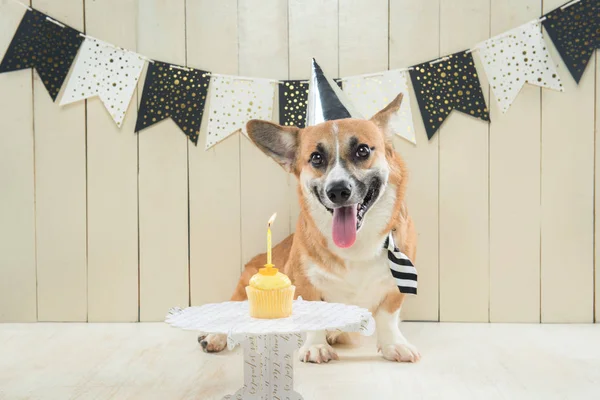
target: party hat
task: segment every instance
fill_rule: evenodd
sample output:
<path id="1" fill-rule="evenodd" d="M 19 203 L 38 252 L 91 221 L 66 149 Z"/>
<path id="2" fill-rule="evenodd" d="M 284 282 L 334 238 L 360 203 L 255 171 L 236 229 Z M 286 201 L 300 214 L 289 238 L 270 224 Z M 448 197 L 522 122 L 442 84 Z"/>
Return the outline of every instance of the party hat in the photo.
<path id="1" fill-rule="evenodd" d="M 313 57 L 312 62 L 312 71 L 309 83 L 308 105 L 307 108 L 306 126 L 312 126 L 326 121 L 347 118 L 356 118 L 363 119 L 362 115 L 356 111 L 346 96 L 335 82 L 331 79 L 325 76 L 321 68 Z"/>

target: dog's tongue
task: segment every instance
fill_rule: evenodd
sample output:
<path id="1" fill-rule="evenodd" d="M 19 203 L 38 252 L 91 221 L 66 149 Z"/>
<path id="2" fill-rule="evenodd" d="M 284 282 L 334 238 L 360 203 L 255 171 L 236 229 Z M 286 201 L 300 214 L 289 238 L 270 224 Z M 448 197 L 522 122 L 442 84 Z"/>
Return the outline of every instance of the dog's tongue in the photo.
<path id="1" fill-rule="evenodd" d="M 333 225 L 332 234 L 334 242 L 339 248 L 347 248 L 353 245 L 356 239 L 357 219 L 357 204 L 351 206 L 335 208 L 333 211 Z"/>

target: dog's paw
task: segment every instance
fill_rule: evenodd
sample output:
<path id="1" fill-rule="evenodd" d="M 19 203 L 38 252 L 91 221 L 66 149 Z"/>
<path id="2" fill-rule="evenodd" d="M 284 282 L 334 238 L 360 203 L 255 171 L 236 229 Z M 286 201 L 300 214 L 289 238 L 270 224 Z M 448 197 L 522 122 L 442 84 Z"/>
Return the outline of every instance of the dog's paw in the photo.
<path id="1" fill-rule="evenodd" d="M 314 344 L 307 346 L 302 346 L 299 350 L 299 357 L 300 361 L 304 362 L 319 363 L 327 363 L 331 360 L 339 360 L 338 356 L 334 349 L 328 344 Z"/>
<path id="2" fill-rule="evenodd" d="M 214 353 L 222 351 L 226 347 L 227 343 L 227 335 L 221 334 L 210 334 L 206 336 L 199 336 L 198 341 L 204 352 L 209 353 Z"/>
<path id="3" fill-rule="evenodd" d="M 409 362 L 414 363 L 420 361 L 421 355 L 414 345 L 407 343 L 398 343 L 387 345 L 379 346 L 379 349 L 382 353 L 384 358 L 391 361 L 402 362 Z"/>

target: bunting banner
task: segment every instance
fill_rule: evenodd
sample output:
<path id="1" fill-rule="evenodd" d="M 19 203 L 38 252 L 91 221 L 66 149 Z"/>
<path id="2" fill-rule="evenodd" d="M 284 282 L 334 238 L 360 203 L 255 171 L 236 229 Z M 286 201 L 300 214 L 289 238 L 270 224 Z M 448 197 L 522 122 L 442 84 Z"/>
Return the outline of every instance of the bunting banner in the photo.
<path id="1" fill-rule="evenodd" d="M 392 120 L 394 132 L 401 137 L 411 142 L 416 144 L 415 132 L 410 103 L 410 96 L 407 81 L 407 72 L 396 70 L 394 71 L 388 71 L 376 76 L 357 76 L 344 78 L 343 86 L 343 90 L 359 111 L 366 118 L 370 118 L 390 103 L 399 93 L 403 93 L 403 98 L 401 106 L 395 117 Z"/>
<path id="2" fill-rule="evenodd" d="M 305 128 L 305 121 L 308 96 L 308 90 L 309 86 L 308 81 L 294 80 L 287 80 L 279 83 L 279 124 L 287 126 L 295 126 L 299 128 Z"/>
<path id="3" fill-rule="evenodd" d="M 238 78 L 231 76 L 213 75 L 212 89 L 210 94 L 208 131 L 205 149 L 213 146 L 240 129 L 246 135 L 246 122 L 253 119 L 271 120 L 275 92 L 273 83 L 269 79 L 251 78 Z"/>
<path id="4" fill-rule="evenodd" d="M 566 65 L 569 71 L 578 84 L 595 49 L 600 46 L 600 0 L 584 0 L 576 3 L 572 2 L 560 7 L 545 15 L 545 19 L 542 23 L 551 39 Z"/>
<path id="5" fill-rule="evenodd" d="M 136 133 L 166 118 L 171 118 L 195 145 L 197 144 L 210 78 L 209 72 L 172 65 L 154 60 L 148 67 L 135 129 Z"/>
<path id="6" fill-rule="evenodd" d="M 62 105 L 78 101 L 95 96 L 99 97 L 115 122 L 120 127 L 136 87 L 140 75 L 145 63 L 144 59 L 138 54 L 118 48 L 110 44 L 88 36 L 84 42 L 81 48 L 60 103 Z"/>
<path id="7" fill-rule="evenodd" d="M 414 67 L 410 72 L 411 79 L 422 116 L 428 138 L 431 139 L 453 109 L 489 122 L 489 115 L 472 55 L 469 51 L 462 51 L 431 62 L 423 63 Z"/>
<path id="8" fill-rule="evenodd" d="M 502 112 L 506 112 L 525 83 L 562 91 L 563 87 L 554 62 L 550 56 L 548 49 L 541 32 L 540 22 L 535 20 L 484 42 L 478 46 L 483 63 L 484 68 L 496 99 L 500 105 Z"/>
<path id="9" fill-rule="evenodd" d="M 31 9 L 26 11 L 6 52 L 0 66 L 0 73 L 32 68 L 36 69 L 42 81 L 53 101 L 55 101 L 67 75 L 83 39 L 78 31 L 59 22 L 36 10 Z"/>
<path id="10" fill-rule="evenodd" d="M 279 121 L 282 125 L 303 127 L 338 118 L 368 118 L 381 109 L 399 93 L 403 93 L 404 100 L 393 121 L 396 134 L 416 144 L 414 125 L 407 82 L 409 74 L 428 138 L 432 138 L 454 109 L 489 123 L 489 112 L 482 91 L 472 52 L 478 51 L 494 95 L 502 111 L 507 111 L 525 83 L 560 91 L 563 87 L 556 64 L 551 58 L 544 32 L 548 34 L 574 79 L 579 82 L 595 50 L 600 44 L 600 0 L 573 0 L 535 20 L 487 40 L 473 48 L 410 67 L 379 73 L 333 79 L 328 78 L 313 58 L 311 80 L 277 80 L 220 75 L 197 69 L 151 60 L 141 55 L 88 36 L 16 0 L 11 1 L 27 9 L 0 64 L 0 73 L 32 68 L 37 71 L 51 98 L 55 101 L 71 69 L 71 75 L 59 104 L 63 105 L 95 96 L 99 97 L 117 125 L 121 126 L 145 64 L 149 62 L 141 96 L 135 131 L 139 131 L 170 117 L 193 143 L 197 144 L 210 84 L 210 104 L 205 149 L 209 149 L 240 129 L 245 134 L 245 123 L 251 119 L 271 120 L 275 93 L 274 83 L 278 83 Z"/>

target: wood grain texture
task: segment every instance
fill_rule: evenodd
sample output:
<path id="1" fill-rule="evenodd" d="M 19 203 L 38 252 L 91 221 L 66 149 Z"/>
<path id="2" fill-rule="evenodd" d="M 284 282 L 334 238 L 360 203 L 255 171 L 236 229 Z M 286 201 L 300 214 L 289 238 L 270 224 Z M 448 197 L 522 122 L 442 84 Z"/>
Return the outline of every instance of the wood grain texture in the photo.
<path id="1" fill-rule="evenodd" d="M 162 321 L 170 307 L 189 305 L 188 231 L 188 218 L 187 137 L 169 118 L 139 132 L 139 224 L 140 258 L 140 321 Z M 166 0 L 140 0 L 138 7 L 138 51 L 147 56 L 159 60 L 185 65 L 185 3 Z"/>
<path id="2" fill-rule="evenodd" d="M 36 72 L 34 78 L 35 179 L 36 191 L 38 320 L 43 321 L 87 321 L 86 197 L 86 149 L 85 102 L 80 102 L 62 107 L 52 101 Z M 83 30 L 83 2 L 76 0 L 67 0 L 59 2 L 47 0 L 35 0 L 32 6 L 79 30 Z"/>
<path id="3" fill-rule="evenodd" d="M 541 322 L 592 322 L 593 310 L 594 196 L 594 119 L 595 63 L 593 57 L 578 85 L 573 80 L 553 45 L 548 39 L 551 56 L 558 65 L 558 73 L 561 77 L 565 91 L 561 93 L 549 90 L 542 91 L 541 213 Z M 543 12 L 547 12 L 564 3 L 560 0 L 545 0 Z"/>
<path id="4" fill-rule="evenodd" d="M 335 79 L 339 74 L 338 51 L 338 21 L 338 0 L 288 0 L 289 38 L 289 79 L 309 79 L 311 72 L 311 59 L 315 58 L 327 75 Z M 290 177 L 290 230 L 294 233 L 300 210 L 297 192 L 298 180 L 294 177 Z"/>
<path id="5" fill-rule="evenodd" d="M 488 193 L 488 123 L 454 111 L 437 133 L 440 141 L 439 175 L 440 283 L 440 321 L 488 321 L 489 290 Z M 451 3 L 441 1 L 440 6 L 440 46 L 442 55 L 464 50 L 489 37 L 490 8 L 488 2 L 464 0 L 458 0 Z M 484 73 L 478 75 L 487 100 L 488 86 Z"/>
<path id="6" fill-rule="evenodd" d="M 411 87 L 411 106 L 417 141 L 416 145 L 400 138 L 394 140 L 395 147 L 407 164 L 409 172 L 407 194 L 407 202 L 410 214 L 414 221 L 418 236 L 416 266 L 419 273 L 419 295 L 409 296 L 402 310 L 402 319 L 438 321 L 439 315 L 438 279 L 439 275 L 438 258 L 439 253 L 438 214 L 438 167 L 439 135 L 434 136 L 429 142 L 420 115 L 417 100 Z M 393 69 L 407 67 L 435 57 L 439 55 L 439 14 L 439 0 L 390 0 L 389 67 Z M 410 40 L 414 37 L 419 37 L 417 41 Z"/>
<path id="7" fill-rule="evenodd" d="M 503 114 L 492 92 L 490 96 L 490 117 L 493 122 L 490 126 L 490 217 L 490 322 L 539 322 L 540 314 L 540 139 L 541 132 L 540 119 L 540 88 L 526 83 L 507 113 Z M 541 2 L 537 0 L 493 0 L 491 4 L 491 34 L 494 36 L 532 20 L 541 14 Z"/>
<path id="8" fill-rule="evenodd" d="M 240 220 L 241 207 L 240 190 L 240 135 L 233 135 L 207 151 L 204 150 L 208 121 L 208 111 L 210 106 L 207 102 L 197 147 L 192 145 L 188 146 L 190 205 L 190 281 L 191 303 L 195 305 L 228 300 L 239 278 L 241 269 Z M 201 69 L 228 74 L 237 74 L 237 0 L 218 1 L 203 0 L 201 1 L 188 1 L 186 9 L 187 23 L 187 50 L 188 64 Z"/>
<path id="9" fill-rule="evenodd" d="M 242 134 L 240 143 L 241 187 L 241 240 L 242 262 L 245 263 L 257 254 L 266 251 L 266 224 L 272 213 L 277 212 L 277 219 L 273 227 L 273 245 L 286 238 L 290 231 L 290 186 L 292 179 L 285 171 L 263 153 L 246 137 Z M 288 75 L 287 3 L 276 0 L 239 0 L 238 7 L 239 73 L 243 76 L 268 77 L 274 79 L 285 79 Z M 277 115 L 278 109 L 273 107 L 273 116 Z"/>
<path id="10" fill-rule="evenodd" d="M 360 0 L 347 0 L 339 2 L 339 76 L 347 76 L 388 70 L 388 25 L 382 22 L 388 20 L 388 0 L 374 0 L 367 2 Z"/>
<path id="11" fill-rule="evenodd" d="M 383 360 L 377 351 L 374 337 L 362 338 L 360 345 L 339 347 L 338 352 L 340 360 L 324 365 L 305 364 L 295 360 L 295 388 L 306 400 L 425 399 L 462 400 L 467 399 L 503 400 L 510 399 L 597 399 L 600 373 L 597 367 L 600 351 L 598 344 L 600 325 L 478 324 L 460 324 L 404 323 L 403 332 L 419 349 L 424 358 L 416 365 L 403 365 Z M 0 386 L 5 399 L 108 399 L 113 398 L 163 400 L 221 400 L 226 394 L 233 393 L 243 382 L 243 363 L 241 349 L 216 355 L 203 353 L 195 343 L 197 333 L 172 328 L 164 324 L 0 324 Z"/>
<path id="12" fill-rule="evenodd" d="M 309 79 L 311 72 L 311 58 L 315 58 L 324 71 L 330 75 L 334 74 L 336 79 L 338 72 L 338 0 L 289 0 L 289 69 L 290 79 Z"/>
<path id="13" fill-rule="evenodd" d="M 137 116 L 137 96 L 135 92 L 121 128 L 117 127 L 99 98 L 92 98 L 87 100 L 87 115 L 88 255 L 88 321 L 138 321 L 138 200 L 137 185 L 138 153 L 137 138 L 134 129 Z M 87 34 L 135 52 L 136 40 L 137 0 L 110 0 L 101 2 L 86 0 L 86 30 Z M 106 15 L 112 15 L 112 24 L 106 24 Z"/>
<path id="14" fill-rule="evenodd" d="M 11 96 L 0 96 L 0 186 L 1 190 L 0 201 L 0 322 L 13 321 L 36 321 L 37 315 L 35 241 L 35 230 L 34 149 L 32 87 L 32 71 L 29 69 L 0 75 L 0 93 L 11 93 Z M 12 3 L 0 3 L 0 55 L 4 54 L 26 9 Z"/>

